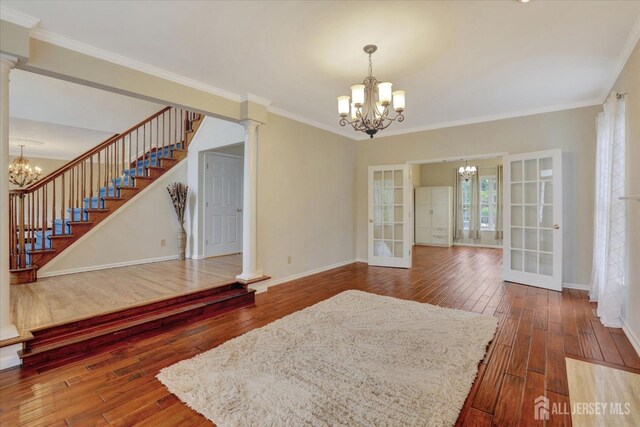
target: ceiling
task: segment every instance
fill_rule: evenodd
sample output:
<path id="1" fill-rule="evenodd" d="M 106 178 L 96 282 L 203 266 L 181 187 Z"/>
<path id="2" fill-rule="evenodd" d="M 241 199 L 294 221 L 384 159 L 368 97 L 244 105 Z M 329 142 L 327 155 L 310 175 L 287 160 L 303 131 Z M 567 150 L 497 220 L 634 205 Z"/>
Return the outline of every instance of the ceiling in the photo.
<path id="1" fill-rule="evenodd" d="M 373 57 L 374 75 L 407 91 L 406 121 L 392 126 L 385 134 L 417 130 L 601 103 L 640 34 L 640 1 L 481 1 L 417 2 L 257 1 L 225 2 L 168 1 L 160 2 L 132 1 L 25 1 L 3 0 L 3 6 L 40 19 L 34 37 L 60 36 L 151 66 L 224 91 L 232 98 L 254 94 L 272 101 L 272 110 L 302 117 L 336 131 L 346 132 L 338 124 L 336 96 L 348 93 L 349 85 L 361 81 L 367 70 L 367 58 L 361 47 L 372 42 L 380 47 Z"/>
<path id="2" fill-rule="evenodd" d="M 61 159 L 71 159 L 76 157 L 108 138 L 127 129 L 163 108 L 161 105 L 93 88 L 19 70 L 13 70 L 11 74 L 10 99 L 10 154 L 19 155 L 19 144 L 25 144 L 25 156 Z"/>

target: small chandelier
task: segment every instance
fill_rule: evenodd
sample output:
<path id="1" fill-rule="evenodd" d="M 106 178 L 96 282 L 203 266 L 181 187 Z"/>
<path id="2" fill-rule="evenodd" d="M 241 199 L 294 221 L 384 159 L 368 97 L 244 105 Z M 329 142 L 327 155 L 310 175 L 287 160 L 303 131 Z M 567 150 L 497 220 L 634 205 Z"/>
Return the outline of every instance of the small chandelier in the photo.
<path id="1" fill-rule="evenodd" d="M 9 179 L 10 183 L 20 187 L 26 186 L 38 180 L 41 176 L 41 168 L 37 167 L 37 166 L 32 169 L 28 160 L 23 157 L 23 151 L 24 145 L 20 145 L 20 156 L 12 161 L 12 162 L 9 166 Z"/>
<path id="2" fill-rule="evenodd" d="M 466 181 L 468 182 L 471 178 L 471 177 L 475 175 L 478 169 L 474 166 L 468 166 L 468 162 L 465 162 L 466 166 L 464 167 L 461 166 L 458 171 L 459 175 Z"/>
<path id="3" fill-rule="evenodd" d="M 378 131 L 386 128 L 394 121 L 400 122 L 404 121 L 403 113 L 405 106 L 405 90 L 397 90 L 392 92 L 392 82 L 379 82 L 372 74 L 372 61 L 371 56 L 378 48 L 374 45 L 367 45 L 363 49 L 369 56 L 369 75 L 364 80 L 362 84 L 351 85 L 352 96 L 338 96 L 338 111 L 341 118 L 340 125 L 345 127 L 348 123 L 357 131 L 361 131 L 367 134 L 372 138 Z M 390 106 L 393 100 L 393 109 L 397 114 L 391 118 Z M 350 115 L 351 120 L 347 119 Z"/>

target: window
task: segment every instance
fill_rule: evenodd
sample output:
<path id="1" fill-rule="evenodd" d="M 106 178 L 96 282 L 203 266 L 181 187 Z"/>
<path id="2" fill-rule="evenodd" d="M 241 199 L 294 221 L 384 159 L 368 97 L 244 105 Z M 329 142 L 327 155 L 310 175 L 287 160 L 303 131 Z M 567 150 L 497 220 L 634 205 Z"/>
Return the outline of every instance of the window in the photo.
<path id="1" fill-rule="evenodd" d="M 463 230 L 470 230 L 470 223 L 471 201 L 471 185 L 470 181 L 461 180 L 462 208 Z"/>
<path id="2" fill-rule="evenodd" d="M 491 231 L 495 230 L 495 218 L 497 197 L 496 176 L 482 176 L 480 179 L 480 229 L 484 231 Z"/>

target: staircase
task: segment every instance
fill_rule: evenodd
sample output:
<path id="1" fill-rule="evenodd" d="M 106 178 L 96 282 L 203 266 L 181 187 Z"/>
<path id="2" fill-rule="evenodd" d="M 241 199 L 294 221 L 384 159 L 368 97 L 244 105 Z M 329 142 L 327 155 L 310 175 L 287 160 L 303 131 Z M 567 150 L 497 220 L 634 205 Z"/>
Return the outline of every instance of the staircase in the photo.
<path id="1" fill-rule="evenodd" d="M 113 136 L 27 188 L 11 191 L 9 200 L 10 260 L 11 284 L 31 283 L 37 280 L 37 271 L 61 253 L 94 227 L 126 203 L 167 171 L 186 158 L 189 145 L 203 119 L 202 115 L 178 108 L 166 107 L 123 133 Z"/>

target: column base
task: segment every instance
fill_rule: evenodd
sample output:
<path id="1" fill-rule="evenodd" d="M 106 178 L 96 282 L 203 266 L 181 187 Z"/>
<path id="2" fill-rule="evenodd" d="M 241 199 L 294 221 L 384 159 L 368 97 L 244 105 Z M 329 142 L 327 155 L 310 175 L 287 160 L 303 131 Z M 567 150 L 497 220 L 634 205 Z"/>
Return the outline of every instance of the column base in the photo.
<path id="1" fill-rule="evenodd" d="M 22 348 L 22 343 L 9 346 L 0 348 L 0 370 L 4 370 L 10 368 L 21 365 L 21 360 L 18 355 L 18 353 Z"/>
<path id="2" fill-rule="evenodd" d="M 20 335 L 18 331 L 14 325 L 11 324 L 3 326 L 0 330 L 0 341 L 6 340 L 17 337 Z"/>
<path id="3" fill-rule="evenodd" d="M 246 285 L 249 284 L 264 280 L 266 280 L 270 278 L 270 276 L 267 276 L 263 275 L 262 271 L 257 271 L 259 272 L 251 273 L 244 273 L 244 272 L 241 274 L 236 276 L 236 280 L 241 283 Z"/>

